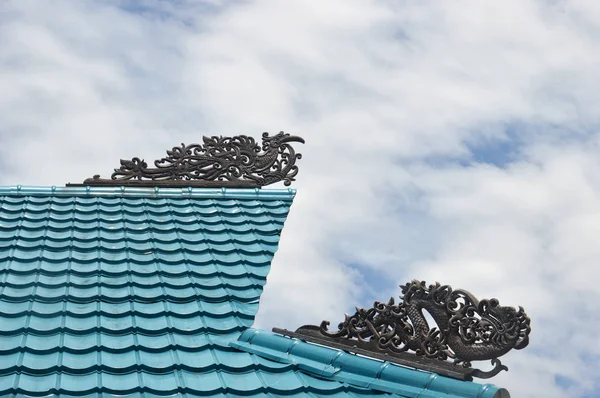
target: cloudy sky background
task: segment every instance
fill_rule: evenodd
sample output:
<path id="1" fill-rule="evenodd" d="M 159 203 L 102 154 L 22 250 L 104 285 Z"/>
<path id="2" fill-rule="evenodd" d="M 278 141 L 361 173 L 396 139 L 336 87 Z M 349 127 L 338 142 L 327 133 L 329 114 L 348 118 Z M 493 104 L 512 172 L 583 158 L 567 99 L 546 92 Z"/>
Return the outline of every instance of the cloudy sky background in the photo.
<path id="1" fill-rule="evenodd" d="M 503 305 L 523 305 L 533 320 L 530 347 L 508 354 L 503 361 L 511 370 L 491 380 L 517 397 L 598 397 L 600 388 L 599 304 L 600 205 L 600 2 L 593 0 L 502 1 L 272 0 L 242 1 L 197 0 L 130 1 L 0 0 L 0 185 L 62 185 L 100 173 L 107 177 L 122 157 L 160 158 L 171 146 L 200 141 L 203 134 L 254 134 L 283 130 L 305 137 L 295 199 L 261 304 L 256 326 L 293 328 L 327 319 L 337 322 L 356 305 L 364 306 L 401 294 L 398 286 L 414 278 L 445 283 L 472 291 L 478 298 L 498 297 Z"/>

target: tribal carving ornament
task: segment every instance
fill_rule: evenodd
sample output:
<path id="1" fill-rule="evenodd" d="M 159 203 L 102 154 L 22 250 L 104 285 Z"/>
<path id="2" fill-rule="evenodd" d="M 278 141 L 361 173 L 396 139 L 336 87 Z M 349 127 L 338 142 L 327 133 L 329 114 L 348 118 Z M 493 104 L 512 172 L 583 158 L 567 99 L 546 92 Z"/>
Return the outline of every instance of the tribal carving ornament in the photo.
<path id="1" fill-rule="evenodd" d="M 453 290 L 450 286 L 437 283 L 427 286 L 425 282 L 414 281 L 402 286 L 402 302 L 396 304 L 392 297 L 387 303 L 377 302 L 369 309 L 358 308 L 354 315 L 346 315 L 345 320 L 339 324 L 337 331 L 328 331 L 329 321 L 323 321 L 319 328 L 321 335 L 334 339 L 349 339 L 364 343 L 375 344 L 378 349 L 394 353 L 410 351 L 420 357 L 441 360 L 453 359 L 454 364 L 467 368 L 471 368 L 471 361 L 480 360 L 491 360 L 495 368 L 488 372 L 474 369 L 470 372 L 471 376 L 486 378 L 493 376 L 502 370 L 509 370 L 497 359 L 512 349 L 523 349 L 529 344 L 530 320 L 521 306 L 517 309 L 500 305 L 497 299 L 478 300 L 470 293 L 464 290 Z M 422 311 L 427 310 L 436 324 L 435 328 L 430 327 Z M 305 327 L 301 327 L 295 333 L 300 334 Z"/>
<path id="2" fill-rule="evenodd" d="M 110 179 L 102 179 L 99 175 L 86 179 L 82 185 L 121 185 L 154 186 L 249 187 L 259 187 L 281 181 L 288 187 L 299 172 L 295 162 L 303 156 L 295 152 L 290 142 L 304 143 L 303 138 L 280 132 L 273 136 L 263 132 L 262 139 L 262 146 L 257 143 L 254 138 L 243 135 L 228 137 L 219 136 L 203 137 L 203 144 L 182 145 L 167 151 L 167 156 L 154 162 L 154 168 L 149 167 L 143 159 L 135 157 L 130 160 L 120 160 L 121 166 L 112 174 Z"/>

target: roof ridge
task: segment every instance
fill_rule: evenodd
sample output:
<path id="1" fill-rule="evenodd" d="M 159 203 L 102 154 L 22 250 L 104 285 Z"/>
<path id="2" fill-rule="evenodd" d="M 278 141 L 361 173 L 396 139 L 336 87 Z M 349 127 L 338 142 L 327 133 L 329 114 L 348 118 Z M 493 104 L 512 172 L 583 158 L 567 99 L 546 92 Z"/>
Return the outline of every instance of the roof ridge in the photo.
<path id="1" fill-rule="evenodd" d="M 414 396 L 430 398 L 437 397 L 442 393 L 449 398 L 510 398 L 508 391 L 490 384 L 480 384 L 475 382 L 458 380 L 425 371 L 418 370 L 367 357 L 357 355 L 334 348 L 318 345 L 252 328 L 248 328 L 240 336 L 237 342 L 231 342 L 230 346 L 275 362 L 296 364 L 299 370 L 306 374 L 374 390 L 406 396 Z"/>
<path id="2" fill-rule="evenodd" d="M 27 186 L 17 185 L 15 186 L 0 186 L 0 195 L 21 196 L 73 196 L 104 197 L 108 196 L 154 198 L 187 198 L 244 199 L 293 200 L 297 190 L 291 188 L 281 189 L 239 188 L 203 188 L 187 187 L 181 188 L 147 187 L 107 186 L 70 186 L 66 187 L 56 186 Z"/>

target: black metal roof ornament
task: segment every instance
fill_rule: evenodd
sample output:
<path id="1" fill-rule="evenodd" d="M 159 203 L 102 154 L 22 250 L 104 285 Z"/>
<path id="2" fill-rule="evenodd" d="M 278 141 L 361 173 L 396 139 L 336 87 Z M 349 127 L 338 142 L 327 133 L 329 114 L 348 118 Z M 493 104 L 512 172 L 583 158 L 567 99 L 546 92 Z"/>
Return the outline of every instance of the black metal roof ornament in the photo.
<path id="1" fill-rule="evenodd" d="M 288 187 L 299 171 L 295 161 L 303 156 L 299 153 L 296 153 L 290 143 L 295 142 L 305 143 L 304 139 L 282 132 L 271 137 L 265 132 L 262 136 L 262 147 L 251 137 L 243 135 L 228 137 L 219 136 L 203 137 L 203 144 L 182 145 L 167 151 L 167 157 L 154 161 L 155 168 L 149 168 L 145 160 L 135 157 L 130 160 L 120 160 L 121 166 L 112 174 L 110 179 L 104 179 L 97 175 L 87 179 L 81 184 L 68 184 L 66 185 L 118 186 L 211 187 L 259 187 L 281 181 Z"/>
<path id="2" fill-rule="evenodd" d="M 403 301 L 396 305 L 392 297 L 388 303 L 377 302 L 369 309 L 357 308 L 353 316 L 346 314 L 345 320 L 339 324 L 337 331 L 328 331 L 329 321 L 323 321 L 319 327 L 309 325 L 300 327 L 295 332 L 274 328 L 274 332 L 301 339 L 421 369 L 464 380 L 470 380 L 474 377 L 489 378 L 508 368 L 502 364 L 498 358 L 513 349 L 522 349 L 529 344 L 530 320 L 522 308 L 500 306 L 498 299 L 477 300 L 471 293 L 464 290 L 453 290 L 450 286 L 437 284 L 426 286 L 425 282 L 415 280 L 402 287 Z M 486 371 L 471 368 L 471 361 L 491 360 L 494 369 Z M 427 310 L 437 325 L 431 329 L 422 311 Z"/>

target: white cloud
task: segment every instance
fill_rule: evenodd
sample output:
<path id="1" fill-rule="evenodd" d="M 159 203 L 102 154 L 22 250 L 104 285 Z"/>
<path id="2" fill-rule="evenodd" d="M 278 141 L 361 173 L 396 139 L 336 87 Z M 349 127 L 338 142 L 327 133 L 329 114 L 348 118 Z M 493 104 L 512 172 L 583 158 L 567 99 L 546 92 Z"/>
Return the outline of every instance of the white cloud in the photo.
<path id="1" fill-rule="evenodd" d="M 156 2 L 137 13 L 114 7 L 123 2 L 44 2 L 16 0 L 3 3 L 0 13 L 0 129 L 2 184 L 60 184 L 111 171 L 118 159 L 141 155 L 149 159 L 159 157 L 172 145 L 199 140 L 201 134 L 252 134 L 283 129 L 306 137 L 297 185 L 298 191 L 259 311 L 258 326 L 295 328 L 301 324 L 340 319 L 344 310 L 401 293 L 397 285 L 413 278 L 436 280 L 470 290 L 480 297 L 497 296 L 502 303 L 524 306 L 532 318 L 531 347 L 506 356 L 511 371 L 492 380 L 520 397 L 582 396 L 600 360 L 593 328 L 599 328 L 597 281 L 599 197 L 598 157 L 600 33 L 600 7 L 594 1 L 388 2 L 363 0 L 222 2 L 204 1 Z M 471 150 L 502 141 L 516 148 L 505 168 L 475 161 Z M 371 272 L 387 282 L 362 293 L 362 275 Z M 556 384 L 556 374 L 573 381 L 569 388 Z M 348 263 L 361 264 L 359 271 Z"/>

